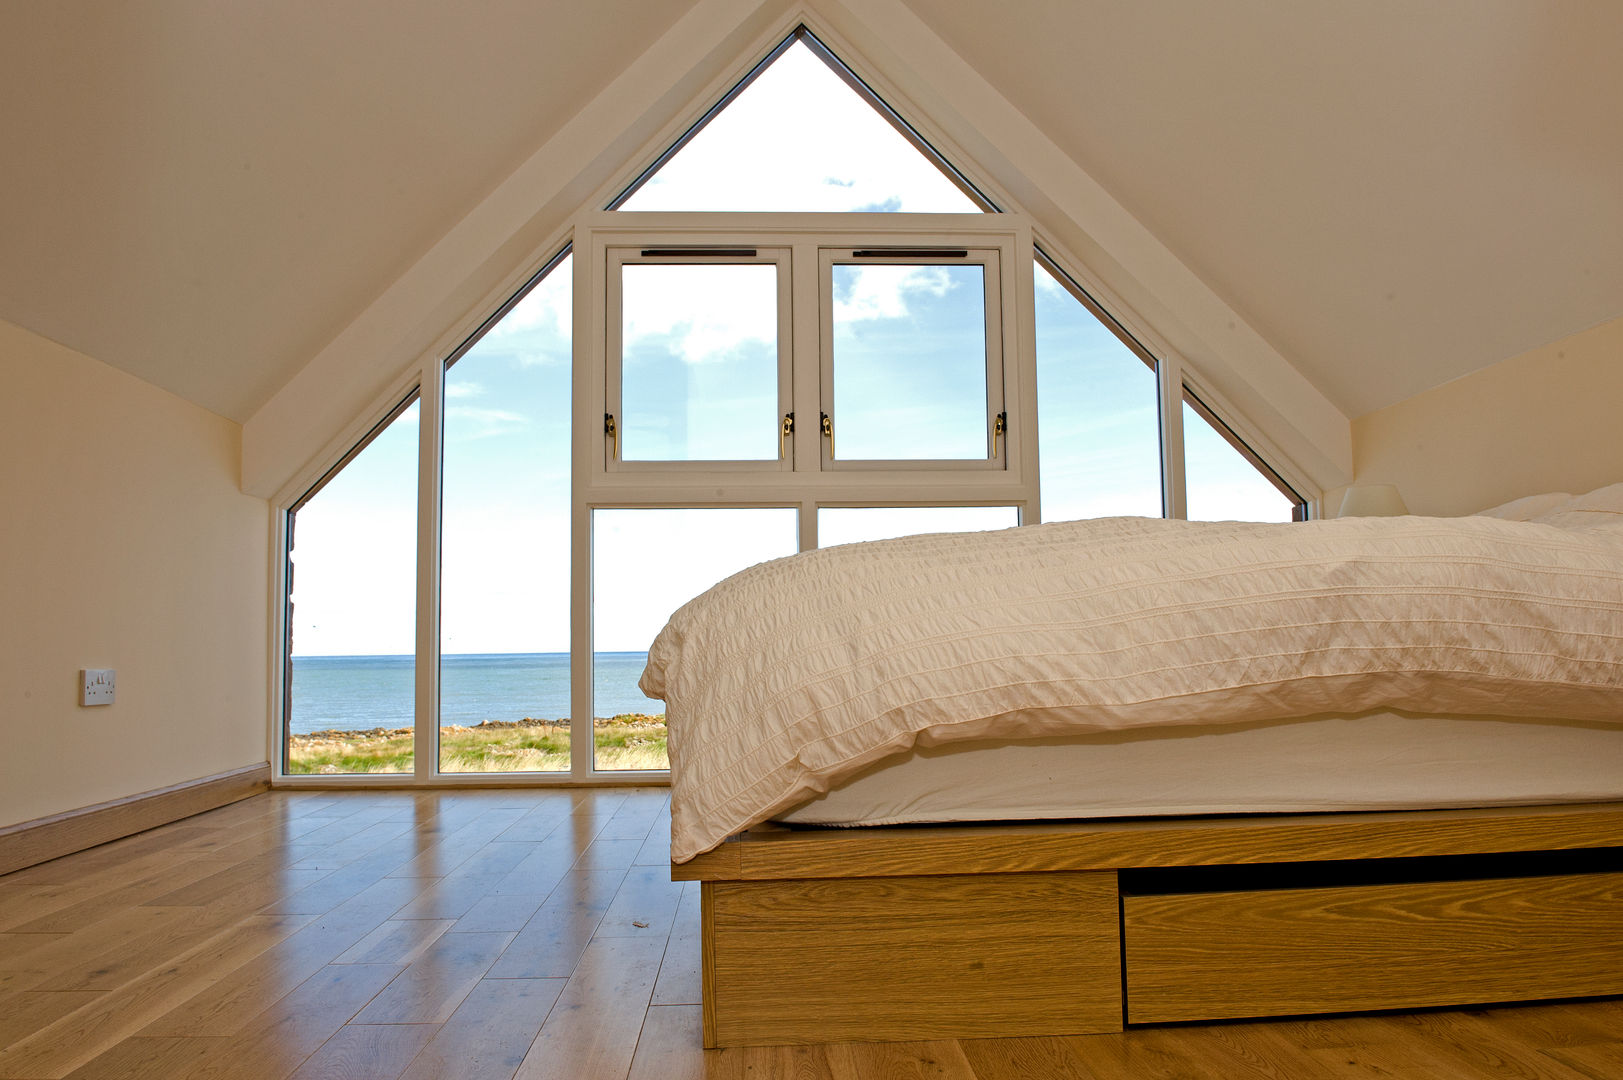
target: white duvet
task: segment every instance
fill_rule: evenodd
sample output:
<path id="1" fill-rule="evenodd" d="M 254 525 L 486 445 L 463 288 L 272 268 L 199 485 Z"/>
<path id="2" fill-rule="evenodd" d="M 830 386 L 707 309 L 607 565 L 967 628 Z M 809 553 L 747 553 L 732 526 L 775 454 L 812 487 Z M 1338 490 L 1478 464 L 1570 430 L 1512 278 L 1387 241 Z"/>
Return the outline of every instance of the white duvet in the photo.
<path id="1" fill-rule="evenodd" d="M 804 801 L 866 765 L 912 746 L 988 737 L 1021 738 L 1136 726 L 1251 721 L 1390 708 L 1435 714 L 1546 717 L 1623 723 L 1623 484 L 1563 504 L 1531 523 L 1489 517 L 1354 519 L 1279 525 L 1114 519 L 1048 524 L 992 533 L 930 535 L 823 549 L 755 566 L 728 579 L 678 610 L 652 646 L 640 687 L 667 704 L 672 780 L 672 859 L 684 862 L 740 830 Z"/>

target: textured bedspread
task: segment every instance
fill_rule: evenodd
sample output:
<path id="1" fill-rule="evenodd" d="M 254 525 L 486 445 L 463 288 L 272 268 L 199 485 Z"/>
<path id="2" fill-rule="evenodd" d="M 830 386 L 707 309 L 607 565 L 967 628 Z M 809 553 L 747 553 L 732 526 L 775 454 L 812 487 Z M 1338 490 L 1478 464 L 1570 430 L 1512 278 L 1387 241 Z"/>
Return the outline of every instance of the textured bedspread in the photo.
<path id="1" fill-rule="evenodd" d="M 1135 726 L 1279 719 L 1386 707 L 1438 714 L 1551 717 L 1623 723 L 1623 514 L 1602 510 L 1551 515 L 1552 524 L 1471 518 L 1349 519 L 1282 525 L 1115 519 L 1048 524 L 995 533 L 932 535 L 825 549 L 763 564 L 731 577 L 678 610 L 652 646 L 641 688 L 666 701 L 673 780 L 672 858 L 683 862 L 875 761 L 913 746 L 987 737 L 1020 738 Z"/>

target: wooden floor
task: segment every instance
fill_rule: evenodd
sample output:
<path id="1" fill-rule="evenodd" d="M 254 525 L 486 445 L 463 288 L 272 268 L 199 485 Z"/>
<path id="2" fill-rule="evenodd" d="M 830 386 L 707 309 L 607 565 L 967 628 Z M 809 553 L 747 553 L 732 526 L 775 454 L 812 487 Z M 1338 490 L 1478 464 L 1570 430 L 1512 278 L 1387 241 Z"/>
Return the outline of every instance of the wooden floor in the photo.
<path id="1" fill-rule="evenodd" d="M 1530 1078 L 1613 1080 L 1623 1076 L 1623 1000 L 1307 1020 L 1145 1028 L 1117 1035 L 705 1052 L 699 1047 L 698 885 L 670 882 L 668 871 L 668 793 L 661 788 L 544 791 L 272 793 L 0 878 L 0 1078 L 200 1078 L 568 1078 L 948 1078 L 954 1080 L 1061 1078 Z"/>

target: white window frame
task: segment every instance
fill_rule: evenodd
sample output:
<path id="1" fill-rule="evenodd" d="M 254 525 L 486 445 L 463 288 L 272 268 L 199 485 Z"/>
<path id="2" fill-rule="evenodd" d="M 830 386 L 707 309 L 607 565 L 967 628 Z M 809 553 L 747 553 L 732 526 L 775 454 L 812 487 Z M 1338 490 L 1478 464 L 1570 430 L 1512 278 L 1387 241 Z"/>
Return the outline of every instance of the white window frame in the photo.
<path id="1" fill-rule="evenodd" d="M 726 254 L 722 244 L 688 245 L 682 255 L 651 253 L 660 250 L 677 250 L 675 245 L 634 244 L 610 246 L 604 250 L 605 278 L 603 283 L 605 343 L 605 468 L 608 472 L 655 473 L 689 470 L 697 466 L 718 470 L 761 470 L 781 473 L 794 465 L 785 439 L 779 438 L 777 459 L 726 460 L 704 459 L 672 460 L 625 459 L 622 453 L 626 417 L 623 404 L 623 268 L 628 265 L 660 266 L 699 265 L 771 265 L 776 268 L 777 326 L 777 400 L 773 428 L 793 409 L 792 357 L 791 249 L 787 247 L 754 247 L 752 255 Z M 606 427 L 611 416 L 618 429 L 611 434 Z"/>
<path id="2" fill-rule="evenodd" d="M 819 250 L 819 420 L 824 412 L 830 419 L 831 436 L 821 439 L 819 465 L 823 471 L 1006 470 L 1009 464 L 1005 437 L 1010 418 L 1005 405 L 1004 281 L 1001 273 L 1002 251 L 996 247 L 922 247 L 903 254 L 857 254 L 867 248 L 823 246 Z M 838 266 L 956 266 L 977 265 L 982 267 L 986 406 L 984 424 L 986 457 L 975 459 L 880 459 L 838 458 L 837 453 L 841 426 L 835 402 L 833 268 Z M 946 255 L 945 251 L 964 251 L 962 258 Z M 1002 431 L 996 426 L 1000 414 L 1005 420 Z"/>

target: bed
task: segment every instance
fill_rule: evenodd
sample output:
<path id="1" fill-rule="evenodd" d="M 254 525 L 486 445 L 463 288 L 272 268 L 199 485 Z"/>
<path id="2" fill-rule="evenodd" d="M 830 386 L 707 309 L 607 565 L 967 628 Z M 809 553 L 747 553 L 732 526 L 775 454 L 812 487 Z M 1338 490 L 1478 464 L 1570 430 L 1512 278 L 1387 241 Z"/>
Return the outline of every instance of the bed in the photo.
<path id="1" fill-rule="evenodd" d="M 918 537 L 806 553 L 740 573 L 678 611 L 652 648 L 643 689 L 666 700 L 671 733 L 673 877 L 702 880 L 706 1044 L 1078 1033 L 1143 1022 L 1623 992 L 1623 635 L 1623 484 L 1582 497 L 1539 497 L 1466 519 L 1349 519 L 1282 526 L 1117 519 L 1038 526 L 997 534 Z"/>

